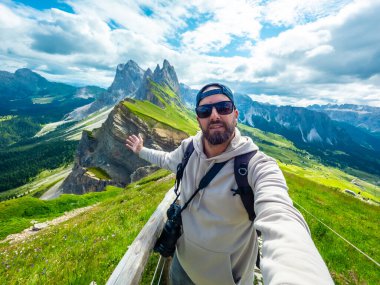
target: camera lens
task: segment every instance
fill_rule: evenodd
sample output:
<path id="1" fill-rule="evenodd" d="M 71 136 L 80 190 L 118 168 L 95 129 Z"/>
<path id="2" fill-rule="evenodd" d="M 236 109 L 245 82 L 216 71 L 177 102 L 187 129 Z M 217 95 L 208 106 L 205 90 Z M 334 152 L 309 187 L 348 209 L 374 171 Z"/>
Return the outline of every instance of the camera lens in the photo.
<path id="1" fill-rule="evenodd" d="M 181 227 L 182 223 L 181 216 L 181 208 L 178 204 L 172 203 L 167 211 L 167 215 L 168 219 L 164 226 L 163 230 L 154 247 L 154 251 L 160 253 L 164 257 L 173 256 L 175 249 L 176 243 L 181 234 Z"/>
<path id="2" fill-rule="evenodd" d="M 175 249 L 176 243 L 181 234 L 181 226 L 169 219 L 166 223 L 162 232 L 154 247 L 154 251 L 158 252 L 164 257 L 173 256 Z"/>

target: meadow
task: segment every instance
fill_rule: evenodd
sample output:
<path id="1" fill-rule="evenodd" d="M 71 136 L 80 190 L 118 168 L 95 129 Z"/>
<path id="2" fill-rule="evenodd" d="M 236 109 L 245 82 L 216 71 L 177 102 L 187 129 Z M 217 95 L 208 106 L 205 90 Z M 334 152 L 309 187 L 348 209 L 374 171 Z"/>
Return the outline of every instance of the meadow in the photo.
<path id="1" fill-rule="evenodd" d="M 98 203 L 94 208 L 62 224 L 45 229 L 38 234 L 22 242 L 12 244 L 0 242 L 0 254 L 2 262 L 0 266 L 0 284 L 88 284 L 93 280 L 100 284 L 104 284 L 128 248 L 162 199 L 164 195 L 174 182 L 167 171 L 161 170 L 125 188 L 107 187 L 105 192 L 86 194 L 82 196 L 66 195 L 53 201 L 46 201 L 52 204 L 44 207 L 36 198 L 29 197 L 21 203 L 21 198 L 14 201 L 11 208 L 8 200 L 0 204 L 9 203 L 0 212 L 8 208 L 7 215 L 2 215 L 1 220 L 11 214 L 19 217 L 14 220 L 23 223 L 23 219 L 38 219 L 56 216 L 69 209 L 64 205 L 78 207 Z M 314 242 L 327 264 L 336 284 L 375 284 L 380 279 L 378 267 L 322 224 L 316 220 L 315 216 L 373 258 L 379 260 L 380 252 L 377 236 L 379 229 L 380 208 L 363 202 L 340 192 L 333 188 L 322 185 L 291 173 L 285 172 L 290 195 L 309 224 Z M 142 284 L 149 284 L 158 255 L 153 255 L 152 261 L 148 265 Z M 18 200 L 20 205 L 28 201 L 28 205 L 24 208 L 16 207 Z"/>

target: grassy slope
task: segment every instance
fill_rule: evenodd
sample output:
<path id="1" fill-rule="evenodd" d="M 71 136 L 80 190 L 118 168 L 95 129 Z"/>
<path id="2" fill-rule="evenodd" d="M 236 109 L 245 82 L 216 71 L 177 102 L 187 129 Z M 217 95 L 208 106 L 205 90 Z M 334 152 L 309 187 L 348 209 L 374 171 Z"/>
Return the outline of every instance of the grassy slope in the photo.
<path id="1" fill-rule="evenodd" d="M 377 266 L 323 225 L 308 213 L 311 213 L 375 260 L 380 261 L 380 250 L 377 233 L 380 233 L 380 227 L 378 222 L 380 217 L 380 207 L 359 202 L 358 200 L 348 195 L 344 195 L 330 187 L 325 186 L 296 175 L 286 171 L 284 172 L 289 188 L 289 193 L 296 206 L 305 217 L 312 233 L 312 237 L 325 261 L 337 284 L 346 284 L 345 281 L 351 281 L 347 284 L 374 284 L 380 279 L 380 272 Z"/>
<path id="2" fill-rule="evenodd" d="M 111 198 L 119 193 L 113 189 L 111 187 L 109 191 L 99 192 L 94 192 L 82 195 L 64 194 L 59 197 L 59 198 L 47 201 L 28 196 L 16 199 L 10 200 L 0 203 L 0 240 L 3 239 L 10 234 L 19 232 L 28 227 L 31 226 L 31 221 L 36 220 L 40 222 L 48 220 L 62 215 L 67 211 L 78 208 L 87 206 L 106 199 Z"/>
<path id="3" fill-rule="evenodd" d="M 159 100 L 164 106 L 164 108 L 160 108 L 160 107 L 148 101 L 124 101 L 124 105 L 129 109 L 135 114 L 145 120 L 148 118 L 158 121 L 173 128 L 178 130 L 183 131 L 191 135 L 195 134 L 198 128 L 198 125 L 195 119 L 194 115 L 183 107 L 174 103 L 171 99 L 177 97 L 170 88 L 165 86 L 161 86 L 151 81 L 151 91 Z"/>
<path id="4" fill-rule="evenodd" d="M 59 226 L 48 229 L 24 243 L 12 245 L 0 244 L 0 255 L 4 261 L 0 266 L 0 282 L 13 284 L 17 281 L 28 284 L 42 283 L 47 284 L 87 284 L 93 280 L 102 285 L 109 276 L 129 245 L 148 219 L 165 193 L 173 184 L 173 180 L 163 181 L 155 181 L 169 172 L 161 170 L 153 175 L 128 186 L 126 190 L 110 187 L 105 193 L 93 193 L 82 196 L 66 195 L 72 199 L 70 203 L 57 203 L 61 205 L 79 203 L 77 199 L 89 200 L 88 204 L 96 202 L 90 196 L 109 193 L 100 199 L 101 203 L 87 213 L 73 219 Z M 380 253 L 375 234 L 379 229 L 376 219 L 379 215 L 379 207 L 367 205 L 331 189 L 290 173 L 285 173 L 293 200 L 321 219 L 372 257 L 378 259 Z M 334 277 L 337 284 L 346 284 L 345 280 L 351 280 L 351 284 L 374 284 L 380 276 L 375 266 L 354 249 L 346 244 L 301 209 L 311 229 L 313 238 Z M 41 212 L 41 209 L 30 215 L 29 219 L 37 219 L 36 215 Z M 23 213 L 24 209 L 17 209 L 12 212 Z M 25 206 L 29 209 L 34 208 L 30 204 Z M 20 272 L 17 268 L 24 268 Z"/>
<path id="5" fill-rule="evenodd" d="M 127 249 L 154 211 L 166 192 L 173 184 L 173 180 L 156 181 L 169 173 L 161 170 L 151 176 L 129 186 L 125 189 L 111 187 L 107 190 L 114 193 L 113 197 L 109 197 L 88 212 L 80 215 L 58 226 L 52 227 L 42 231 L 36 236 L 29 238 L 27 242 L 12 245 L 6 244 L 0 244 L 0 255 L 2 262 L 0 266 L 0 284 L 89 284 L 92 280 L 100 284 L 104 284 L 124 254 Z"/>

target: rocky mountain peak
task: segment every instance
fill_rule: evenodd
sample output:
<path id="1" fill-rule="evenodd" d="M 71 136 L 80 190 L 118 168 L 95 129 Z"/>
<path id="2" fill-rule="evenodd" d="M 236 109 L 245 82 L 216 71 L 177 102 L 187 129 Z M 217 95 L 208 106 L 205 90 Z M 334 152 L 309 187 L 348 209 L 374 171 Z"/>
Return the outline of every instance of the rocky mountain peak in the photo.
<path id="1" fill-rule="evenodd" d="M 160 76 L 160 74 L 161 70 L 159 65 L 158 63 L 154 71 L 153 76 L 156 77 Z"/>
<path id="2" fill-rule="evenodd" d="M 114 80 L 110 87 L 108 88 L 108 92 L 115 94 L 119 97 L 126 97 L 130 94 L 135 92 L 139 87 L 142 81 L 144 75 L 144 71 L 139 67 L 137 63 L 130 59 L 126 64 L 119 64 L 116 69 L 116 72 Z"/>
<path id="3" fill-rule="evenodd" d="M 157 65 L 153 74 L 153 80 L 158 83 L 161 84 L 165 84 L 173 90 L 176 94 L 180 94 L 180 88 L 177 76 L 173 66 L 171 66 L 169 62 L 165 59 L 163 63 L 163 65 L 162 70 L 159 65 Z"/>
<path id="4" fill-rule="evenodd" d="M 151 102 L 163 108 L 163 104 L 160 99 L 157 98 L 152 90 L 156 87 L 152 86 L 156 83 L 164 87 L 169 87 L 174 93 L 178 95 L 178 101 L 180 101 L 180 85 L 175 71 L 173 66 L 166 60 L 164 60 L 162 69 L 158 63 L 153 73 L 150 69 L 146 71 L 143 78 L 142 83 L 136 94 L 135 98 L 141 100 L 146 100 Z"/>
<path id="5" fill-rule="evenodd" d="M 169 60 L 164 59 L 163 63 L 163 67 L 164 69 L 168 69 L 168 68 L 172 67 L 168 61 Z"/>
<path id="6" fill-rule="evenodd" d="M 144 81 L 148 78 L 149 78 L 153 77 L 153 73 L 149 67 L 144 74 L 143 81 Z"/>

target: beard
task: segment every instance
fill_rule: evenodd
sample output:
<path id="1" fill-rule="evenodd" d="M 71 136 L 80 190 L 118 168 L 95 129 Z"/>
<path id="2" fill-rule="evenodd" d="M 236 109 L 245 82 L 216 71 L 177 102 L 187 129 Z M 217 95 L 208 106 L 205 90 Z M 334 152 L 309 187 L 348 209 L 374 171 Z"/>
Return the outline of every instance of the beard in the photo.
<path id="1" fill-rule="evenodd" d="M 235 125 L 233 124 L 229 125 L 221 120 L 216 120 L 218 121 L 210 121 L 206 129 L 202 129 L 202 132 L 206 140 L 212 145 L 217 145 L 222 144 L 226 142 L 230 139 L 233 134 L 235 129 Z M 210 131 L 210 127 L 213 125 L 223 125 L 223 126 L 225 130 L 223 131 L 216 131 L 212 133 Z"/>

